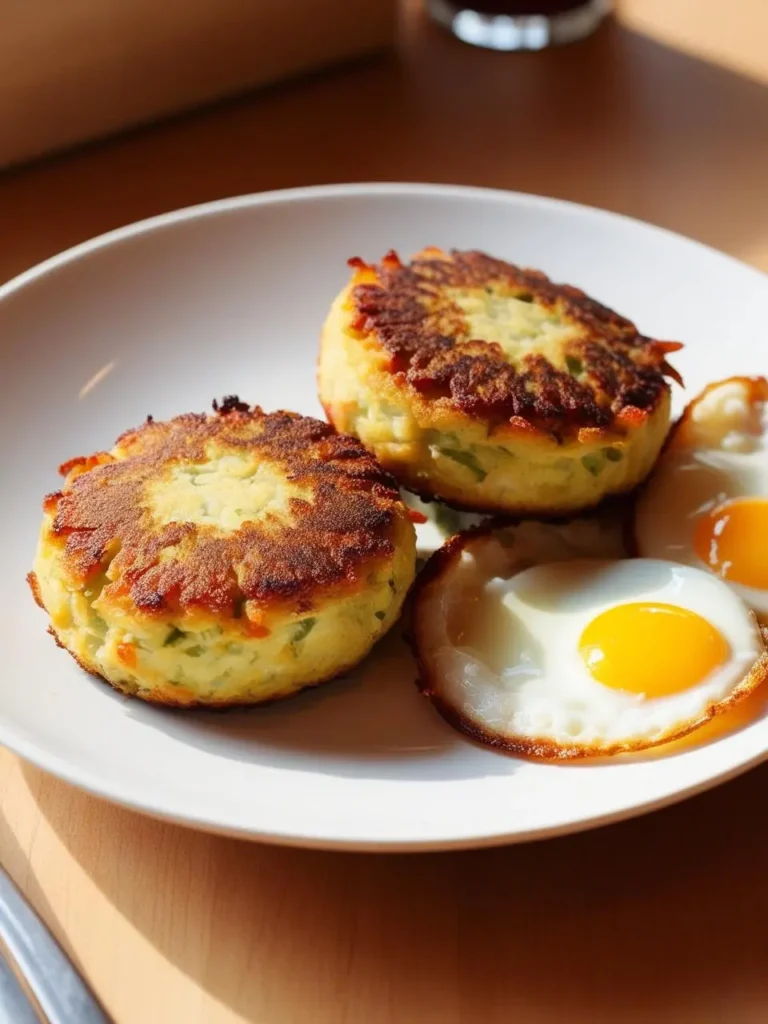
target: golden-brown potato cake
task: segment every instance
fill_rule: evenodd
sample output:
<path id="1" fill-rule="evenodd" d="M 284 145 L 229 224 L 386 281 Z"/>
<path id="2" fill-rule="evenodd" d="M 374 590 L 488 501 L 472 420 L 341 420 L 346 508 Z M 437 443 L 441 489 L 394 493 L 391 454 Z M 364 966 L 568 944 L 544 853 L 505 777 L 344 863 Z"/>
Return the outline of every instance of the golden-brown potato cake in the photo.
<path id="1" fill-rule="evenodd" d="M 60 468 L 66 479 L 63 489 L 45 498 L 43 523 L 30 584 L 39 604 L 50 614 L 52 635 L 85 668 L 121 690 L 153 702 L 175 705 L 257 703 L 278 698 L 331 678 L 357 663 L 396 619 L 415 572 L 415 533 L 395 484 L 356 439 L 335 434 L 326 423 L 287 412 L 268 414 L 229 398 L 211 415 L 184 415 L 163 423 L 151 421 L 122 435 L 111 452 L 73 460 Z"/>
<path id="2" fill-rule="evenodd" d="M 642 337 L 632 323 L 570 286 L 553 284 L 546 276 L 479 253 L 426 249 L 405 265 L 391 252 L 376 266 L 352 259 L 353 277 L 334 302 L 323 331 L 318 373 L 319 394 L 329 420 L 340 430 L 355 434 L 408 489 L 468 510 L 516 515 L 563 516 L 598 504 L 605 496 L 631 489 L 648 473 L 662 445 L 669 424 L 670 390 L 664 376 L 677 376 L 664 357 L 681 346 Z"/>

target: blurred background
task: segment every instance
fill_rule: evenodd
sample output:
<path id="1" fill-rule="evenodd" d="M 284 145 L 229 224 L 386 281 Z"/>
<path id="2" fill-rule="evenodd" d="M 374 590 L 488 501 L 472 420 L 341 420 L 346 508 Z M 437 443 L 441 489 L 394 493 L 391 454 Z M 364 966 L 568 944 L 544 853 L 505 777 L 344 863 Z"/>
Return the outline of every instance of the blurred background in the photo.
<path id="1" fill-rule="evenodd" d="M 564 197 L 646 218 L 705 241 L 768 269 L 768 49 L 768 2 L 760 0 L 617 0 L 610 14 L 585 39 L 533 52 L 498 52 L 463 43 L 433 16 L 459 8 L 438 0 L 197 0 L 168 0 L 160 6 L 151 0 L 38 0 L 7 4 L 0 44 L 0 168 L 0 280 L 8 278 L 52 253 L 100 232 L 165 210 L 233 194 L 312 183 L 393 179 L 477 184 Z M 552 0 L 543 4 L 478 0 L 486 9 L 553 7 Z"/>

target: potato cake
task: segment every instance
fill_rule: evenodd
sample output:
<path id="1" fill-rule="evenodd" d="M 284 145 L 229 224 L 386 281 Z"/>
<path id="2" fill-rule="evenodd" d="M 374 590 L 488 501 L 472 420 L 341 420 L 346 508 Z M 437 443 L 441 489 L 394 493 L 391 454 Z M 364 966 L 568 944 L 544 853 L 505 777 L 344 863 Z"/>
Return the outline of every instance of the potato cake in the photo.
<path id="1" fill-rule="evenodd" d="M 121 436 L 111 451 L 72 460 L 61 467 L 65 485 L 44 501 L 44 519 L 30 583 L 37 600 L 50 616 L 52 635 L 85 668 L 124 692 L 152 702 L 179 706 L 249 704 L 275 699 L 329 679 L 358 663 L 396 619 L 415 572 L 415 530 L 394 482 L 355 438 L 336 434 L 328 424 L 289 412 L 267 414 L 230 397 L 211 414 L 186 414 L 164 423 L 151 420 Z"/>
<path id="2" fill-rule="evenodd" d="M 523 516 L 558 517 L 597 505 L 605 496 L 629 490 L 647 475 L 659 452 L 670 422 L 670 389 L 665 377 L 678 378 L 665 357 L 681 345 L 644 338 L 632 323 L 571 286 L 554 284 L 541 272 L 523 269 L 481 253 L 426 249 L 406 264 L 391 252 L 376 266 L 354 258 L 352 279 L 336 299 L 324 326 L 318 370 L 319 394 L 328 417 L 337 429 L 357 435 L 406 488 L 465 510 Z"/>

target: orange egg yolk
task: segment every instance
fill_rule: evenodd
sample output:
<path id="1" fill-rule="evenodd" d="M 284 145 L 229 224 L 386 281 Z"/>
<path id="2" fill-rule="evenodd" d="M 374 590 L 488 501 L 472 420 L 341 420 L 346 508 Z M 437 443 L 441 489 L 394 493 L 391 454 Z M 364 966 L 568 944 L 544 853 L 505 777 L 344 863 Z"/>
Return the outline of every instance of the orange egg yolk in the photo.
<path id="1" fill-rule="evenodd" d="M 694 531 L 694 548 L 699 558 L 714 572 L 723 579 L 760 589 L 768 589 L 768 500 L 755 498 L 738 498 L 724 502 L 698 518 Z"/>
<path id="2" fill-rule="evenodd" d="M 680 692 L 701 682 L 726 661 L 730 652 L 729 644 L 718 630 L 697 613 L 671 604 L 638 602 L 615 606 L 600 614 L 587 625 L 580 638 L 579 651 L 594 679 L 604 686 L 650 697 L 662 697 Z"/>

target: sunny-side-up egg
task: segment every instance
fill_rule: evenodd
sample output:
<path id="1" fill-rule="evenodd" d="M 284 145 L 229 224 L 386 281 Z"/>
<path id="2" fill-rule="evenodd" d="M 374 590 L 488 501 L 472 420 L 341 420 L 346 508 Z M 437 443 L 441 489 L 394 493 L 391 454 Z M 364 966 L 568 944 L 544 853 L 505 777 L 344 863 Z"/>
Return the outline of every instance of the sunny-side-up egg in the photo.
<path id="1" fill-rule="evenodd" d="M 748 696 L 768 674 L 768 662 L 763 635 L 750 610 L 726 584 L 706 571 L 657 559 L 623 559 L 614 539 L 587 522 L 561 526 L 526 523 L 516 527 L 456 535 L 429 562 L 415 596 L 413 629 L 422 689 L 449 723 L 484 743 L 537 757 L 564 759 L 638 751 L 685 735 Z M 599 553 L 603 558 L 573 557 Z"/>
<path id="2" fill-rule="evenodd" d="M 686 409 L 676 426 L 650 480 L 639 497 L 635 507 L 634 536 L 638 555 L 668 559 L 710 570 L 731 585 L 736 593 L 753 608 L 763 622 L 768 622 L 768 382 L 763 378 L 735 377 L 709 385 Z"/>

